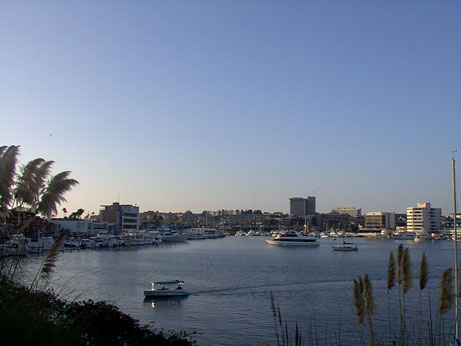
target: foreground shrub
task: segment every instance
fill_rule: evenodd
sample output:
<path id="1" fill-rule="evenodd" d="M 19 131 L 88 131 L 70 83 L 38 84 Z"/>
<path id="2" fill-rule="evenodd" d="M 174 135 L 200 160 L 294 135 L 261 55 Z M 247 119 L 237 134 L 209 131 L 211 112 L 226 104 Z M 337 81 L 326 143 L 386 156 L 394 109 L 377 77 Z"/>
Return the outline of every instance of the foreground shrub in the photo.
<path id="1" fill-rule="evenodd" d="M 115 306 L 106 302 L 83 301 L 79 302 L 68 302 L 60 299 L 51 291 L 44 292 L 24 287 L 4 279 L 0 279 L 0 340 L 7 345 L 34 345 L 39 346 L 70 345 L 74 346 L 87 345 L 101 346 L 110 345 L 122 345 L 129 346 L 152 345 L 161 346 L 165 345 L 184 346 L 195 344 L 185 338 L 188 336 L 184 333 L 179 334 L 175 332 L 154 332 L 146 326 L 141 326 L 137 320 L 122 312 Z"/>

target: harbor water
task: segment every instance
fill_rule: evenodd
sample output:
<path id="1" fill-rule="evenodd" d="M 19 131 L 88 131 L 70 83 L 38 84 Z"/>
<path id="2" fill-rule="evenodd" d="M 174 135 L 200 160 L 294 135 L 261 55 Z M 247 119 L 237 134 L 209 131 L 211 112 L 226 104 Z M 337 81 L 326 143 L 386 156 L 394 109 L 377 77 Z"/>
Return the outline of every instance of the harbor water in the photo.
<path id="1" fill-rule="evenodd" d="M 342 240 L 320 239 L 320 246 L 313 248 L 268 246 L 264 237 L 227 237 L 220 239 L 213 239 L 163 244 L 159 246 L 136 246 L 114 249 L 67 251 L 61 254 L 52 283 L 54 290 L 64 298 L 79 300 L 83 299 L 104 300 L 115 303 L 122 311 L 131 315 L 143 324 L 152 324 L 153 328 L 197 333 L 192 337 L 201 345 L 263 345 L 266 340 L 272 345 L 277 345 L 272 301 L 280 308 L 281 316 L 293 333 L 297 323 L 307 345 L 310 339 L 318 344 L 355 345 L 359 343 L 360 331 L 353 305 L 353 279 L 368 274 L 372 282 L 377 313 L 372 317 L 379 341 L 386 342 L 388 335 L 387 290 L 387 269 L 390 250 L 395 252 L 400 243 L 409 248 L 414 280 L 413 288 L 406 295 L 406 316 L 409 333 L 417 334 L 419 311 L 419 266 L 422 253 L 426 253 L 429 270 L 429 282 L 422 295 L 423 328 L 427 333 L 429 312 L 435 319 L 443 269 L 454 266 L 452 241 L 444 241 L 416 243 L 412 241 L 385 240 L 357 238 L 353 240 L 360 248 L 355 252 L 332 252 L 332 245 L 339 244 Z M 150 289 L 150 281 L 178 279 L 185 281 L 184 289 L 191 293 L 184 298 L 145 301 L 143 289 Z M 392 334 L 398 334 L 399 305 L 397 287 L 391 289 Z M 29 257 L 25 268 L 33 275 L 38 263 L 43 257 Z M 450 311 L 445 323 L 448 336 L 452 324 Z"/>

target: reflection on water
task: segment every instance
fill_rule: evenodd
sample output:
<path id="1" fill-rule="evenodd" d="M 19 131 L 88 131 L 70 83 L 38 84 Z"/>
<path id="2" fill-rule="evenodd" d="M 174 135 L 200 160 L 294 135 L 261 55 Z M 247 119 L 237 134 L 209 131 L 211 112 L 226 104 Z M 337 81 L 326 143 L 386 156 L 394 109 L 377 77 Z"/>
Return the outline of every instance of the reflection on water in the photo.
<path id="1" fill-rule="evenodd" d="M 266 339 L 272 344 L 276 344 L 275 337 L 274 320 L 271 309 L 271 293 L 280 308 L 284 320 L 293 325 L 297 322 L 301 330 L 312 337 L 316 333 L 324 336 L 332 333 L 332 326 L 336 326 L 337 335 L 331 335 L 330 340 L 340 339 L 342 345 L 356 345 L 360 334 L 353 306 L 353 279 L 368 274 L 372 282 L 377 309 L 374 319 L 377 334 L 387 336 L 387 268 L 390 250 L 395 251 L 399 243 L 409 247 L 414 276 L 418 279 L 419 267 L 422 251 L 426 252 L 429 268 L 429 279 L 426 292 L 431 292 L 433 312 L 437 310 L 440 278 L 443 272 L 438 267 L 453 267 L 452 242 L 445 241 L 416 244 L 410 241 L 377 240 L 359 239 L 353 241 L 359 246 L 358 252 L 334 252 L 331 247 L 335 242 L 330 239 L 321 239 L 319 248 L 297 248 L 275 247 L 267 245 L 264 237 L 228 237 L 223 239 L 195 241 L 183 244 L 169 244 L 157 247 L 151 246 L 133 247 L 128 250 L 92 250 L 63 253 L 58 264 L 54 285 L 59 293 L 62 286 L 64 296 L 110 301 L 115 303 L 125 312 L 146 324 L 153 322 L 155 328 L 160 328 L 200 332 L 196 337 L 200 345 L 262 345 Z M 184 280 L 190 296 L 145 301 L 143 290 L 150 288 L 151 280 L 160 279 Z M 419 291 L 416 282 L 406 297 L 406 309 L 409 316 L 418 316 L 418 303 Z M 391 312 L 398 317 L 398 304 L 392 304 Z M 417 318 L 409 321 L 409 328 L 417 328 Z M 398 290 L 392 290 L 391 301 L 396 302 Z M 427 302 L 423 307 L 423 317 L 430 306 Z M 38 264 L 31 260 L 29 270 Z"/>
<path id="2" fill-rule="evenodd" d="M 160 309 L 164 307 L 179 306 L 183 303 L 181 302 L 189 297 L 187 296 L 180 296 L 176 297 L 170 297 L 144 298 L 144 302 L 148 304 L 150 304 L 152 309 L 157 308 L 155 309 Z"/>

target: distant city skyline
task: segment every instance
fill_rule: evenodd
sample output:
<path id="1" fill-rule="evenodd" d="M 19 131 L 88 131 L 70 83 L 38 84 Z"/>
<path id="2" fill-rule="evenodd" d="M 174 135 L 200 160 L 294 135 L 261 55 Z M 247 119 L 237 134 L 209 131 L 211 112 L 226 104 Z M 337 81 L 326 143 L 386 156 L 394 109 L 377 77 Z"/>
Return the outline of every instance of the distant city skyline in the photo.
<path id="1" fill-rule="evenodd" d="M 450 150 L 458 149 L 457 158 L 461 158 L 461 64 L 461 3 L 457 1 L 438 2 L 392 1 L 381 2 L 357 1 L 298 2 L 244 1 L 145 2 L 83 1 L 6 1 L 0 7 L 0 145 L 21 145 L 20 164 L 39 157 L 55 161 L 54 174 L 68 169 L 80 184 L 65 196 L 68 202 L 60 206 L 70 212 L 81 208 L 90 213 L 111 202 L 138 205 L 142 211 L 187 211 L 251 209 L 289 213 L 289 198 L 315 196 L 317 212 L 330 212 L 332 208 L 349 207 L 361 208 L 363 213 L 375 211 L 405 212 L 406 208 L 427 201 L 447 215 L 452 213 Z"/>

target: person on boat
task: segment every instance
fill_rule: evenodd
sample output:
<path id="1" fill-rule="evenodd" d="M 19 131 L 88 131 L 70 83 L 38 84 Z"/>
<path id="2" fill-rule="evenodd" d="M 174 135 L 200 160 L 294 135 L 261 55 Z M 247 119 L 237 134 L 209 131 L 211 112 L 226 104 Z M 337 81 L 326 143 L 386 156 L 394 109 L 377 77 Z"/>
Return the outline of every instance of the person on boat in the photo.
<path id="1" fill-rule="evenodd" d="M 166 290 L 165 286 L 162 286 L 162 290 Z"/>
<path id="2" fill-rule="evenodd" d="M 182 288 L 183 287 L 179 284 L 178 283 L 177 290 L 181 290 Z"/>

